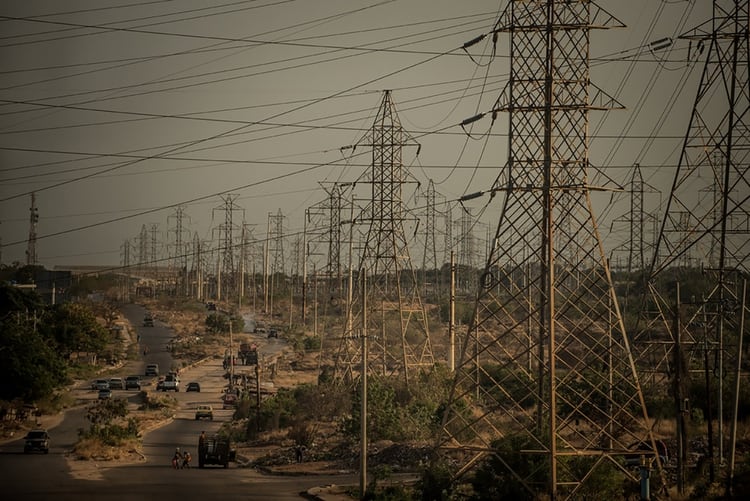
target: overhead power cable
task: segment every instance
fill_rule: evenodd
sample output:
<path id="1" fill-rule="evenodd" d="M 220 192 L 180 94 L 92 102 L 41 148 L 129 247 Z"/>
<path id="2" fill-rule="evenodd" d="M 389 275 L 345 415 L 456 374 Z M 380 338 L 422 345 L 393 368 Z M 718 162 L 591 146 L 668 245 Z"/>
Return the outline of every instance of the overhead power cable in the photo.
<path id="1" fill-rule="evenodd" d="M 413 69 L 436 59 L 443 54 L 439 54 L 397 69 L 375 78 L 366 81 L 317 100 L 312 103 L 299 106 L 291 110 L 279 113 L 266 119 L 271 120 L 287 114 L 328 100 L 332 98 L 371 84 L 402 72 Z M 195 201 L 218 196 L 234 191 L 240 190 L 278 180 L 314 170 L 320 167 L 320 165 L 303 168 L 293 173 L 281 174 L 265 180 L 252 183 L 236 188 L 196 198 L 184 203 L 189 203 Z M 146 159 L 136 159 L 98 172 L 83 176 L 64 182 L 33 190 L 37 192 L 50 189 L 108 172 L 144 161 Z M 104 222 L 96 223 L 45 235 L 38 235 L 38 240 L 75 232 L 126 219 L 130 219 L 146 214 L 137 214 Z M 187 146 L 197 144 L 217 138 L 229 133 L 236 132 L 249 126 L 243 125 L 224 132 L 190 142 Z M 182 150 L 186 146 L 179 146 L 157 155 L 150 155 L 149 158 L 156 158 L 162 155 L 167 155 Z M 0 200 L 5 201 L 30 194 L 30 193 L 19 194 Z M 1 246 L 17 245 L 26 241 L 22 240 L 3 244 Z M 160 210 L 176 207 L 179 203 L 163 206 Z M 444 53 L 452 52 L 458 49 L 454 48 Z M 147 213 L 157 212 L 154 210 Z"/>

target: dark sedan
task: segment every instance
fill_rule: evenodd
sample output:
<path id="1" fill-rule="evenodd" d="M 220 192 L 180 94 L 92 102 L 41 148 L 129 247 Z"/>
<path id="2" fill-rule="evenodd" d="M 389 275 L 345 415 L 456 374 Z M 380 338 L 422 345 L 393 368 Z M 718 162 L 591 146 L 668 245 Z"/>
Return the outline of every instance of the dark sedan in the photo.
<path id="1" fill-rule="evenodd" d="M 187 393 L 188 392 L 199 392 L 201 391 L 199 382 L 189 382 L 186 388 Z"/>
<path id="2" fill-rule="evenodd" d="M 24 453 L 28 453 L 34 451 L 38 451 L 47 454 L 49 451 L 49 436 L 46 430 L 30 430 L 25 438 Z"/>

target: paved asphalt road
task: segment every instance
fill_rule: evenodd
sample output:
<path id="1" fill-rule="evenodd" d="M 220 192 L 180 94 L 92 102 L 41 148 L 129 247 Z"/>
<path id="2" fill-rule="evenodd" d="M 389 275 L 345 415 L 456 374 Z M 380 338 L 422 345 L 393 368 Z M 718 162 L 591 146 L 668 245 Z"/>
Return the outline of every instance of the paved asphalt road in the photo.
<path id="1" fill-rule="evenodd" d="M 299 500 L 302 492 L 314 486 L 357 482 L 351 475 L 302 477 L 268 476 L 231 464 L 229 468 L 213 467 L 174 471 L 169 464 L 175 447 L 190 450 L 197 464 L 197 439 L 201 430 L 210 433 L 230 418 L 231 410 L 222 411 L 219 396 L 224 380 L 216 368 L 199 366 L 184 373 L 182 386 L 195 379 L 201 382 L 201 393 L 174 393 L 180 403 L 180 409 L 172 422 L 147 434 L 144 438 L 143 451 L 147 458 L 145 463 L 102 469 L 96 480 L 73 479 L 64 455 L 75 444 L 78 429 L 86 426 L 84 407 L 76 408 L 66 413 L 61 423 L 49 430 L 52 439 L 50 454 L 24 454 L 22 438 L 0 445 L 0 498 L 11 500 L 152 500 L 234 500 Z M 142 363 L 129 363 L 123 377 L 131 373 L 142 373 L 146 363 L 159 363 L 162 374 L 169 370 L 172 360 L 165 347 L 173 334 L 158 320 L 152 328 L 139 328 L 142 346 L 149 346 Z M 194 420 L 194 408 L 199 403 L 209 403 L 214 406 L 214 422 Z M 140 326 L 144 309 L 131 304 L 123 311 L 133 325 Z M 135 391 L 124 392 L 133 398 Z"/>

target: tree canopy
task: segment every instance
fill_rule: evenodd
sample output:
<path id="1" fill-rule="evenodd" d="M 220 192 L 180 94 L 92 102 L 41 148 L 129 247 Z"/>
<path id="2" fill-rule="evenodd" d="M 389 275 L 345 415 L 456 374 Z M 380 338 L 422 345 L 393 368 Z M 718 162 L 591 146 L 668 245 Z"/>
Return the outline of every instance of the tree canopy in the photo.
<path id="1" fill-rule="evenodd" d="M 0 399 L 34 401 L 50 395 L 58 387 L 67 382 L 67 363 L 72 353 L 77 351 L 100 353 L 106 346 L 109 340 L 108 331 L 98 323 L 92 311 L 86 305 L 69 303 L 46 307 L 36 292 L 4 283 L 0 288 Z"/>

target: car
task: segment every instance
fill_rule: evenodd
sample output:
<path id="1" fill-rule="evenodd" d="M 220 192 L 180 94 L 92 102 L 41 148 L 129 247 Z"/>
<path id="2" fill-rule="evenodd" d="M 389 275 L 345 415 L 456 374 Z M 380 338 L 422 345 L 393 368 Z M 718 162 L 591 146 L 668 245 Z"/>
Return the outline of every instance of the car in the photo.
<path id="1" fill-rule="evenodd" d="M 147 376 L 151 376 L 155 377 L 159 376 L 159 368 L 158 364 L 148 364 L 146 367 L 145 371 L 145 375 Z"/>
<path id="2" fill-rule="evenodd" d="M 91 388 L 95 390 L 101 390 L 108 389 L 110 388 L 108 379 L 97 379 L 92 383 Z"/>
<path id="3" fill-rule="evenodd" d="M 118 389 L 123 390 L 121 389 L 125 389 L 125 387 L 123 379 L 118 377 L 114 377 L 116 378 L 110 378 L 109 383 L 109 389 L 113 390 Z"/>
<path id="4" fill-rule="evenodd" d="M 179 388 L 180 382 L 179 377 L 173 373 L 169 373 L 166 377 L 162 382 L 161 391 L 172 391 L 179 392 Z"/>
<path id="5" fill-rule="evenodd" d="M 204 419 L 213 420 L 213 411 L 212 406 L 208 405 L 198 405 L 195 412 L 195 420 Z"/>
<path id="6" fill-rule="evenodd" d="M 112 398 L 112 391 L 109 389 L 103 389 L 98 391 L 98 399 L 101 400 L 107 400 Z"/>
<path id="7" fill-rule="evenodd" d="M 223 397 L 222 401 L 223 401 L 222 409 L 230 409 L 235 407 L 237 403 L 237 398 L 236 394 L 232 393 L 226 393 Z"/>
<path id="8" fill-rule="evenodd" d="M 145 327 L 153 327 L 154 325 L 154 321 L 152 315 L 148 312 L 144 314 L 143 325 Z"/>
<path id="9" fill-rule="evenodd" d="M 140 376 L 136 375 L 130 375 L 132 376 L 127 376 L 125 379 L 125 389 L 135 389 L 139 390 L 141 389 L 141 385 Z"/>
<path id="10" fill-rule="evenodd" d="M 38 451 L 47 454 L 49 451 L 49 446 L 50 438 L 48 432 L 42 429 L 35 429 L 29 431 L 25 437 L 24 453 L 29 453 L 34 451 Z"/>
<path id="11" fill-rule="evenodd" d="M 199 392 L 201 391 L 199 382 L 189 382 L 186 388 L 186 392 Z"/>
<path id="12" fill-rule="evenodd" d="M 278 330 L 274 328 L 271 328 L 268 332 L 267 338 L 278 338 Z"/>

